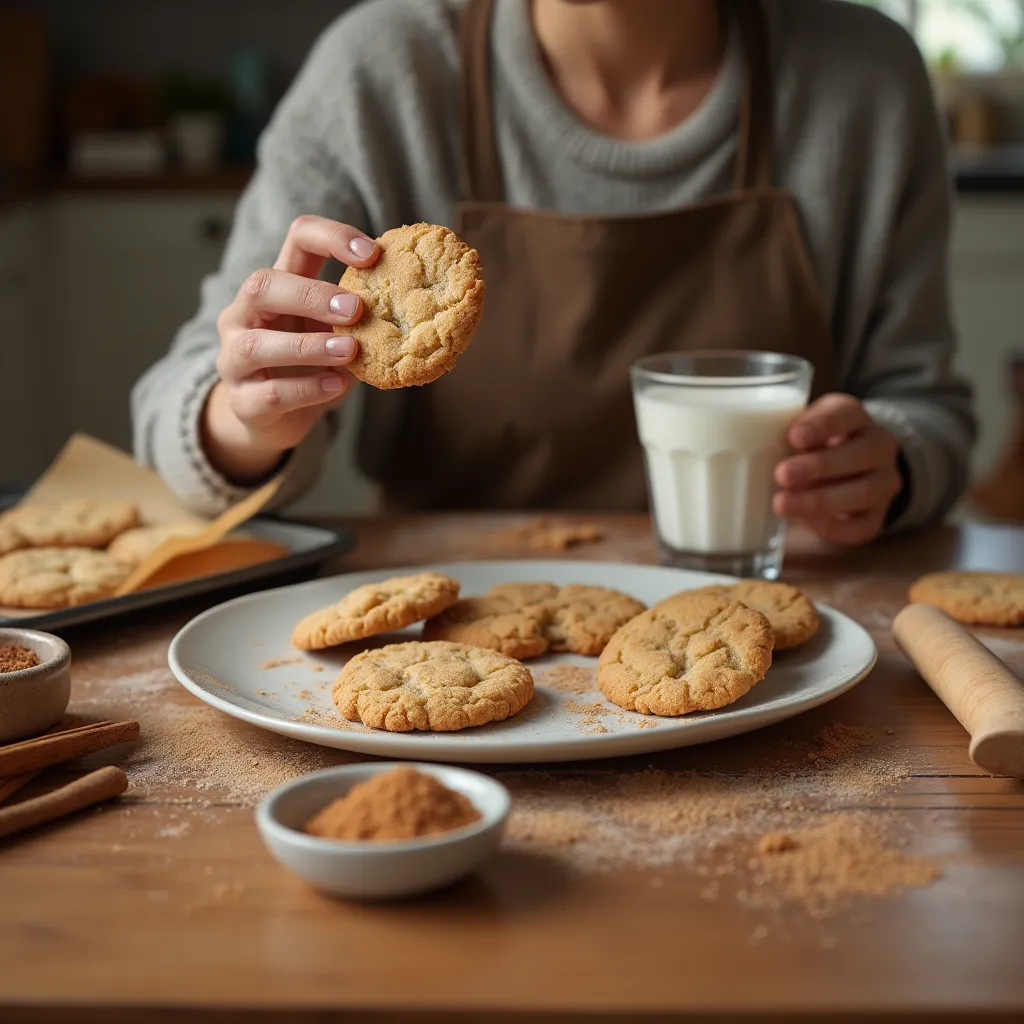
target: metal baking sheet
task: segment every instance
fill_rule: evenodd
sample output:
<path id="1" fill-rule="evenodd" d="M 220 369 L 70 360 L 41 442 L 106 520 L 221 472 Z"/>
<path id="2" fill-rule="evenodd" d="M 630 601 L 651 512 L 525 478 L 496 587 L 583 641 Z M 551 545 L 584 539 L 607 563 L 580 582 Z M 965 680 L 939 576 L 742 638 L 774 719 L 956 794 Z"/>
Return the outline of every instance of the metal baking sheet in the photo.
<path id="1" fill-rule="evenodd" d="M 109 619 L 142 609 L 157 607 L 176 601 L 222 590 L 248 583 L 267 581 L 321 565 L 330 559 L 350 551 L 356 544 L 356 537 L 349 532 L 258 516 L 245 524 L 244 531 L 249 536 L 277 543 L 289 549 L 290 553 L 279 558 L 252 566 L 74 607 L 11 617 L 0 617 L 0 625 L 53 629 L 73 626 Z"/>

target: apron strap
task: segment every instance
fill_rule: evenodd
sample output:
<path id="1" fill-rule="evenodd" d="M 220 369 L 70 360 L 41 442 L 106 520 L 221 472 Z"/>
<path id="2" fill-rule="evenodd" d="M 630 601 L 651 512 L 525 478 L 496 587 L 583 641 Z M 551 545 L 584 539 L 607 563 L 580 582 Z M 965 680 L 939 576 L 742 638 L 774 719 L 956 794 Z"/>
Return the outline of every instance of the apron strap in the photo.
<path id="1" fill-rule="evenodd" d="M 494 0 L 468 0 L 461 17 L 459 42 L 460 56 L 460 119 L 461 133 L 460 184 L 463 201 L 498 202 L 503 199 L 503 184 L 497 148 L 491 98 L 489 38 Z"/>
<path id="2" fill-rule="evenodd" d="M 738 23 L 747 69 L 747 80 L 741 106 L 737 156 L 734 175 L 734 189 L 738 192 L 750 189 L 771 187 L 773 166 L 773 95 L 768 36 L 765 15 L 760 0 L 736 0 Z"/>

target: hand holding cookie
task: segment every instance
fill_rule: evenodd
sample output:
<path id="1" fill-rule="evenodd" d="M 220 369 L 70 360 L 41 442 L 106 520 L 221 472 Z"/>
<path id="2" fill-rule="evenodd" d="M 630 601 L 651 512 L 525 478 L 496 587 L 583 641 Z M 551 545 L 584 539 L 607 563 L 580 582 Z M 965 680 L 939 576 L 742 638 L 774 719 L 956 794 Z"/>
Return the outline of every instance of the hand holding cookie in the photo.
<path id="1" fill-rule="evenodd" d="M 254 481 L 272 470 L 284 453 L 303 440 L 317 419 L 340 402 L 353 381 L 345 369 L 358 353 L 358 343 L 344 330 L 359 321 L 365 309 L 359 296 L 316 278 L 328 256 L 352 267 L 370 267 L 380 254 L 378 243 L 353 227 L 312 215 L 295 219 L 274 266 L 253 272 L 217 320 L 221 344 L 217 367 L 221 379 L 211 393 L 202 420 L 204 446 L 213 464 L 238 482 Z"/>

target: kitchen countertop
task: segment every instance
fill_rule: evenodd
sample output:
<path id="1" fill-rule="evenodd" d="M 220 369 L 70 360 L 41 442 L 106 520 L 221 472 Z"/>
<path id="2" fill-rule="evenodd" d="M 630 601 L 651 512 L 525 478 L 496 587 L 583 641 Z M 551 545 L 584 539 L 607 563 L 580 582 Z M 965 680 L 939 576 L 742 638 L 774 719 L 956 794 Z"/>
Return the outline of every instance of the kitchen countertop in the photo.
<path id="1" fill-rule="evenodd" d="M 715 770 L 755 779 L 768 755 L 803 751 L 822 728 L 839 722 L 863 728 L 912 766 L 909 776 L 862 806 L 866 815 L 890 815 L 911 841 L 907 851 L 941 865 L 942 879 L 897 898 L 859 899 L 827 920 L 814 919 L 797 903 L 769 913 L 747 906 L 725 877 L 713 903 L 692 863 L 576 874 L 553 858 L 506 850 L 474 877 L 444 892 L 401 905 L 359 906 L 324 899 L 284 872 L 262 848 L 246 801 L 192 789 L 168 777 L 113 804 L 0 844 L 0 1018 L 15 1021 L 133 1021 L 159 1007 L 163 1022 L 190 1008 L 189 1020 L 304 1020 L 344 1008 L 347 1021 L 579 1020 L 600 1009 L 606 1021 L 687 1019 L 711 1011 L 790 1021 L 800 1012 L 901 1019 L 939 1009 L 968 1020 L 1024 1016 L 1024 783 L 982 775 L 968 760 L 966 734 L 894 648 L 887 629 L 912 579 L 922 571 L 951 566 L 1024 570 L 1024 530 L 964 525 L 852 552 L 825 552 L 807 533 L 794 532 L 785 577 L 865 624 L 880 647 L 879 665 L 866 681 L 833 703 L 771 728 L 720 743 L 599 766 L 620 776 L 645 768 Z M 76 708 L 140 718 L 144 745 L 171 704 L 238 743 L 284 742 L 198 703 L 172 682 L 164 660 L 168 639 L 201 606 L 193 604 L 71 633 Z M 481 536 L 511 523 L 514 516 L 395 517 L 349 522 L 361 544 L 333 568 L 342 571 L 448 560 L 477 553 Z M 570 553 L 581 559 L 652 562 L 655 552 L 644 516 L 591 517 L 607 531 L 604 541 Z M 983 637 L 1018 673 L 1024 673 L 1024 631 L 987 631 Z M 552 787 L 578 766 L 551 769 L 536 785 Z M 508 547 L 503 557 L 537 556 Z"/>

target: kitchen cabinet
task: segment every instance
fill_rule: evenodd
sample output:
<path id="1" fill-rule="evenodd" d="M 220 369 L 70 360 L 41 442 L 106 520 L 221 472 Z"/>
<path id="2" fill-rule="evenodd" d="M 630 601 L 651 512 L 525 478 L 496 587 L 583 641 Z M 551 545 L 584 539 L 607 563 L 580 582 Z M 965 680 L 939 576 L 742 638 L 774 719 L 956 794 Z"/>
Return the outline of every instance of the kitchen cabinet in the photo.
<path id="1" fill-rule="evenodd" d="M 973 462 L 974 476 L 982 476 L 992 467 L 1010 436 L 1015 409 L 1008 363 L 1013 355 L 1024 352 L 1024 197 L 974 197 L 960 199 L 952 249 L 952 279 L 954 312 L 960 337 L 957 367 L 973 383 L 980 435 Z"/>
<path id="2" fill-rule="evenodd" d="M 58 196 L 50 202 L 54 248 L 54 279 L 60 282 L 60 300 L 56 313 L 66 345 L 67 427 L 84 431 L 125 449 L 131 442 L 130 413 L 127 397 L 136 379 L 167 349 L 178 327 L 195 311 L 201 278 L 217 267 L 230 226 L 235 199 L 234 195 L 100 195 L 71 193 Z"/>
<path id="3" fill-rule="evenodd" d="M 41 269 L 44 259 L 46 207 L 32 200 L 0 209 L 0 484 L 17 484 L 32 478 L 57 449 L 63 393 L 59 354 L 64 346 L 58 317 L 53 316 L 53 298 L 45 294 Z"/>

